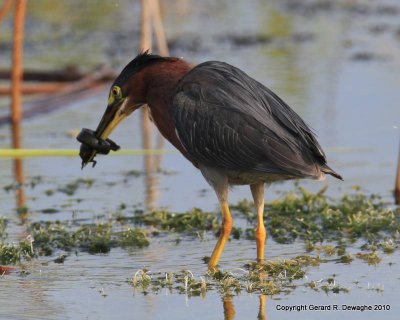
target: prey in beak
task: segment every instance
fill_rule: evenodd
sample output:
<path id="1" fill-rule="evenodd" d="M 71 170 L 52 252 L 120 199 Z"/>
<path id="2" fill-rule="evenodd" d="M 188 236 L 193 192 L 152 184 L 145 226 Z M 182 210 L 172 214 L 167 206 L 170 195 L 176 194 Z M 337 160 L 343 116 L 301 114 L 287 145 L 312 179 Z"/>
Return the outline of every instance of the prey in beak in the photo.
<path id="1" fill-rule="evenodd" d="M 115 151 L 119 150 L 120 146 L 110 139 L 104 140 L 96 137 L 95 131 L 89 129 L 83 128 L 77 137 L 77 140 L 82 143 L 79 154 L 82 160 L 82 170 L 89 162 L 93 163 L 93 168 L 96 164 L 94 158 L 97 153 L 102 154 L 109 154 L 110 150 Z"/>
<path id="2" fill-rule="evenodd" d="M 111 150 L 116 151 L 121 148 L 114 142 L 108 138 L 112 131 L 129 115 L 133 112 L 133 110 L 139 107 L 138 105 L 129 106 L 129 98 L 123 96 L 121 88 L 118 86 L 113 86 L 110 91 L 107 108 L 96 130 L 94 131 L 87 129 L 83 129 L 77 137 L 77 140 L 82 143 L 79 154 L 82 160 L 82 169 L 91 161 L 95 167 L 96 162 L 94 159 L 97 153 L 102 154 L 108 154 Z"/>

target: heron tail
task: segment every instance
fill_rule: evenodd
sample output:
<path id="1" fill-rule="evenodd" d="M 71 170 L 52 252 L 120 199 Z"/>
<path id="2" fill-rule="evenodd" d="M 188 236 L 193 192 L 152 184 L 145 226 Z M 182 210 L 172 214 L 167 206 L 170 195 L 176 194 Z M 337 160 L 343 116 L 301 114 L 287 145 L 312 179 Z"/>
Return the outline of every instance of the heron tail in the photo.
<path id="1" fill-rule="evenodd" d="M 342 176 L 329 167 L 329 166 L 325 164 L 321 166 L 321 171 L 326 174 L 332 175 L 334 177 L 343 181 L 343 180 Z"/>

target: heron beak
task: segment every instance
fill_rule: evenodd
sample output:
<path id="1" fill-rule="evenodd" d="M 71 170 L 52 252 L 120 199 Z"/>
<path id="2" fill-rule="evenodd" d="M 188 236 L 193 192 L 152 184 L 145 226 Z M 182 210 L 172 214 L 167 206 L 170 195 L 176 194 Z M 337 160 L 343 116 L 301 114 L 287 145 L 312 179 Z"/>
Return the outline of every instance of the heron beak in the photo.
<path id="1" fill-rule="evenodd" d="M 135 110 L 143 104 L 138 103 L 130 105 L 129 96 L 118 100 L 110 99 L 107 108 L 94 132 L 88 129 L 82 129 L 81 133 L 78 135 L 77 140 L 82 143 L 79 154 L 82 160 L 82 170 L 88 163 L 93 162 L 93 166 L 96 164 L 95 157 L 97 153 L 106 154 L 111 150 L 115 151 L 121 148 L 114 142 L 107 138 L 117 126 Z"/>
<path id="2" fill-rule="evenodd" d="M 101 139 L 106 140 L 111 133 L 129 114 L 129 113 L 125 111 L 126 103 L 127 105 L 128 98 L 125 98 L 118 101 L 108 105 L 104 114 L 100 121 L 100 122 L 95 132 L 96 137 Z"/>

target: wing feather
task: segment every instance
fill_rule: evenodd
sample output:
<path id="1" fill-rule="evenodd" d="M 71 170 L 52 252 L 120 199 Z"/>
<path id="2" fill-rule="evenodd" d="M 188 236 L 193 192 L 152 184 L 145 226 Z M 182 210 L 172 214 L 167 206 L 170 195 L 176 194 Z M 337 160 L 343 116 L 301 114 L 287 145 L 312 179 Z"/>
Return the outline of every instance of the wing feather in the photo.
<path id="1" fill-rule="evenodd" d="M 298 115 L 273 92 L 240 70 L 228 64 L 220 62 L 206 62 L 192 69 L 181 81 L 177 89 L 173 100 L 175 125 L 181 142 L 190 155 L 199 162 L 205 165 L 233 170 L 252 171 L 296 177 L 317 177 L 320 173 L 320 165 L 326 164 L 325 156 L 312 131 Z"/>

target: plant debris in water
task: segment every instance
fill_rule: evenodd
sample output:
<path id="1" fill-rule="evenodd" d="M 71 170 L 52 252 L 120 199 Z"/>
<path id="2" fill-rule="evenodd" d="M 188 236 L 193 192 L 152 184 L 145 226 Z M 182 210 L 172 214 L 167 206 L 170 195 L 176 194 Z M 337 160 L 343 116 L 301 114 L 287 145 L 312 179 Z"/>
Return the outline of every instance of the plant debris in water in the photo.
<path id="1" fill-rule="evenodd" d="M 205 212 L 199 209 L 195 208 L 190 211 L 185 213 L 176 213 L 165 211 L 156 211 L 144 214 L 139 214 L 134 217 L 134 223 L 144 225 L 151 226 L 166 231 L 183 232 L 195 234 L 199 231 L 216 231 L 220 228 L 220 224 L 218 221 L 218 215 L 211 212 Z"/>
<path id="2" fill-rule="evenodd" d="M 50 255 L 53 248 L 62 249 L 68 251 L 77 248 L 93 254 L 98 253 L 108 253 L 112 247 L 122 246 L 123 247 L 134 247 L 141 248 L 150 245 L 145 231 L 135 228 L 122 231 L 113 230 L 111 222 L 105 223 L 81 225 L 78 229 L 72 230 L 60 222 L 56 223 L 36 223 L 32 224 L 31 231 L 32 235 L 35 240 L 35 245 L 38 249 L 40 254 Z"/>
<path id="3" fill-rule="evenodd" d="M 70 196 L 74 195 L 77 190 L 80 186 L 85 186 L 88 188 L 90 188 L 93 184 L 93 180 L 91 179 L 84 179 L 80 178 L 76 180 L 58 188 L 58 191 L 65 194 Z"/>
<path id="4" fill-rule="evenodd" d="M 30 235 L 26 240 L 22 241 L 18 244 L 7 244 L 0 242 L 0 264 L 15 264 L 22 260 L 29 260 L 38 256 L 49 256 L 53 254 L 56 249 L 70 251 L 77 249 L 88 252 L 92 254 L 103 253 L 108 253 L 114 247 L 133 247 L 140 248 L 148 246 L 150 242 L 145 231 L 138 228 L 129 228 L 125 230 L 114 230 L 111 223 L 85 224 L 74 228 L 66 223 L 56 222 L 36 222 L 31 225 L 29 229 Z M 58 257 L 55 261 L 60 264 L 62 261 Z"/>
<path id="5" fill-rule="evenodd" d="M 399 218 L 399 211 L 391 209 L 377 196 L 368 196 L 359 192 L 344 196 L 338 200 L 332 200 L 324 195 L 324 190 L 314 194 L 299 187 L 296 192 L 287 193 L 282 199 L 274 201 L 266 206 L 265 219 L 269 234 L 277 243 L 290 243 L 298 239 L 305 240 L 305 252 L 317 254 L 317 256 L 300 256 L 296 258 L 282 261 L 269 261 L 262 265 L 254 264 L 246 265 L 246 280 L 249 286 L 246 290 L 272 293 L 286 291 L 292 284 L 286 281 L 300 280 L 304 277 L 306 267 L 319 265 L 321 256 L 330 261 L 349 264 L 356 258 L 373 265 L 381 261 L 378 251 L 388 254 L 393 253 L 398 247 L 397 243 L 400 229 Z M 74 220 L 61 222 L 35 222 L 28 225 L 27 232 L 33 237 L 19 243 L 6 244 L 6 220 L 0 217 L 0 264 L 13 264 L 40 256 L 56 255 L 56 260 L 62 262 L 64 253 L 79 250 L 93 254 L 108 253 L 113 247 L 127 247 L 142 248 L 148 246 L 152 237 L 158 236 L 162 233 L 174 235 L 177 245 L 183 235 L 201 237 L 207 232 L 218 235 L 220 227 L 219 214 L 215 212 L 204 212 L 198 209 L 183 213 L 176 213 L 163 210 L 146 213 L 137 210 L 134 215 L 129 217 L 122 214 L 127 205 L 121 205 L 116 213 L 96 223 L 78 223 Z M 233 293 L 244 288 L 242 281 L 225 274 L 215 273 L 213 279 L 222 281 L 220 289 Z M 232 212 L 245 218 L 255 225 L 256 217 L 252 203 L 247 201 L 242 201 L 232 208 Z M 244 237 L 254 239 L 254 229 L 236 227 L 231 234 L 233 239 Z M 361 240 L 367 241 L 360 247 L 361 252 L 350 254 L 346 252 L 346 245 Z M 91 182 L 80 180 L 66 189 L 72 189 L 81 184 L 90 186 Z M 202 292 L 206 286 L 193 282 L 193 291 Z M 268 280 L 260 284 L 256 278 L 261 274 L 268 274 Z M 281 278 L 284 274 L 285 283 L 273 281 L 270 279 Z M 323 284 L 319 284 L 318 289 L 324 290 Z"/>
<path id="6" fill-rule="evenodd" d="M 32 247 L 30 242 L 26 241 L 22 241 L 17 245 L 0 243 L 0 264 L 8 265 L 11 264 L 15 264 L 21 260 L 21 259 L 28 260 L 32 259 L 34 256 L 34 251 L 32 251 Z"/>
<path id="7" fill-rule="evenodd" d="M 275 260 L 260 264 L 254 262 L 247 264 L 237 272 L 217 271 L 213 272 L 209 271 L 204 275 L 196 278 L 190 271 L 184 270 L 179 272 L 159 273 L 153 273 L 148 270 L 138 270 L 129 281 L 132 286 L 144 294 L 153 293 L 159 293 L 162 289 L 166 289 L 171 293 L 176 293 L 185 294 L 189 296 L 205 296 L 207 291 L 214 290 L 218 291 L 224 296 L 231 296 L 240 294 L 242 292 L 272 295 L 283 293 L 288 293 L 301 286 L 317 291 L 323 291 L 327 293 L 337 293 L 342 292 L 347 293 L 348 289 L 341 286 L 332 278 L 325 279 L 299 284 L 299 280 L 305 280 L 306 269 L 310 266 L 317 266 L 321 262 L 319 257 L 309 256 L 299 256 L 292 259 L 284 260 Z"/>
<path id="8" fill-rule="evenodd" d="M 400 212 L 388 208 L 379 196 L 373 195 L 368 196 L 359 192 L 344 196 L 338 200 L 333 200 L 324 195 L 324 190 L 314 194 L 300 187 L 296 192 L 289 192 L 282 199 L 274 201 L 266 206 L 265 216 L 268 232 L 277 243 L 290 243 L 299 238 L 315 243 L 325 241 L 340 241 L 344 239 L 354 240 L 362 238 L 370 242 L 381 240 L 389 237 L 398 237 L 400 230 Z M 256 218 L 252 203 L 245 200 L 233 206 L 233 210 L 244 216 L 251 222 L 255 222 Z M 252 238 L 253 232 L 247 231 L 246 235 Z"/>
<path id="9" fill-rule="evenodd" d="M 372 251 L 374 252 L 364 253 L 357 253 L 356 257 L 365 261 L 370 265 L 374 265 L 378 264 L 381 260 L 381 259 L 376 251 Z"/>
<path id="10" fill-rule="evenodd" d="M 6 231 L 6 219 L 4 219 L 4 218 L 0 216 L 0 240 L 5 238 L 6 236 L 7 235 L 5 229 Z"/>

